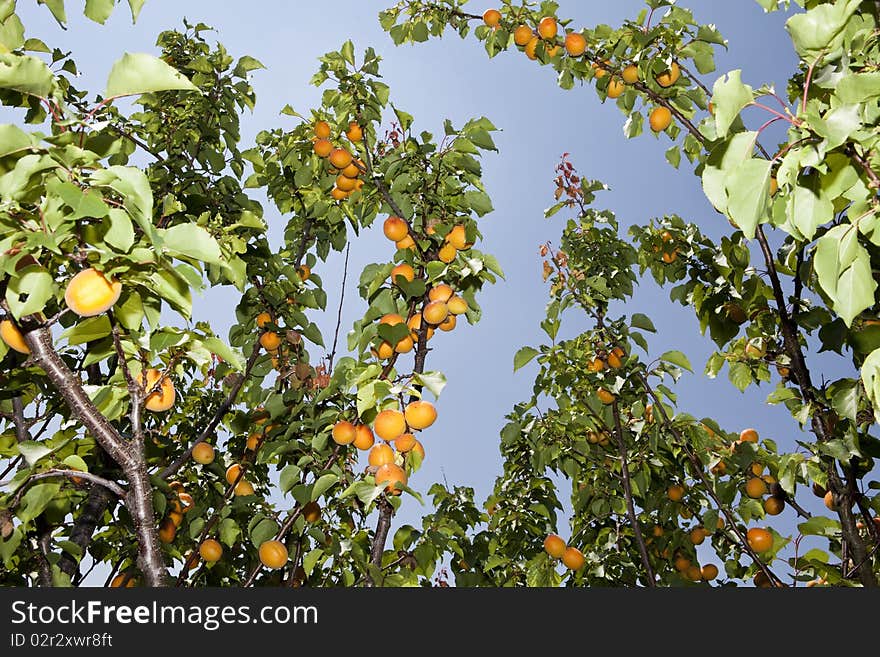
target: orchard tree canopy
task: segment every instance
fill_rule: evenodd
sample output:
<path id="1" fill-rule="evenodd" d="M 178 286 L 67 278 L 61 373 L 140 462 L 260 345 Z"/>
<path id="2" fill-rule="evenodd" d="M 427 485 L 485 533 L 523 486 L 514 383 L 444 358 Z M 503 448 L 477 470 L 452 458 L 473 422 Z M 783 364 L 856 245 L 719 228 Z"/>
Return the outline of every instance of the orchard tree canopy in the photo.
<path id="1" fill-rule="evenodd" d="M 648 0 L 643 12 L 620 25 L 579 26 L 566 16 L 566 3 L 507 0 L 472 14 L 466 0 L 404 0 L 377 15 L 392 44 L 420 43 L 450 31 L 482 42 L 489 57 L 522 51 L 521 66 L 543 66 L 562 88 L 620 108 L 626 139 L 652 134 L 684 185 L 696 185 L 728 230 L 717 240 L 696 220 L 674 215 L 648 218 L 625 231 L 603 203 L 604 184 L 579 174 L 572 156 L 563 156 L 555 171 L 534 171 L 552 180 L 547 241 L 540 250 L 549 298 L 541 325 L 546 345 L 509 345 L 513 369 L 538 365 L 531 396 L 510 410 L 498 441 L 503 467 L 487 500 L 455 482 L 431 485 L 413 476 L 430 456 L 430 439 L 446 380 L 433 353 L 447 333 L 481 320 L 480 293 L 486 284 L 504 285 L 502 264 L 484 248 L 480 223 L 494 208 L 483 182 L 482 154 L 496 150 L 491 113 L 419 131 L 380 73 L 382 43 L 364 48 L 348 40 L 318 59 L 312 83 L 323 90 L 319 107 L 282 107 L 278 126 L 243 144 L 240 121 L 258 102 L 250 78 L 263 64 L 208 38 L 209 25 L 188 22 L 158 35 L 153 53 L 118 53 L 103 90 L 79 90 L 75 56 L 29 35 L 12 0 L 0 2 L 0 101 L 14 121 L 0 126 L 0 580 L 6 586 L 78 586 L 98 567 L 108 586 L 877 586 L 880 567 L 879 441 L 871 433 L 880 417 L 880 309 L 876 271 L 880 265 L 880 3 L 873 0 L 757 0 L 766 11 L 789 10 L 785 36 L 799 61 L 785 90 L 715 67 L 715 55 L 728 44 L 719 30 L 670 0 Z M 796 448 L 680 410 L 676 384 L 684 370 L 727 375 L 733 388 L 770 387 L 768 401 L 789 411 Z M 690 307 L 717 350 L 706 363 L 690 363 L 686 334 L 675 349 L 656 354 L 648 341 L 654 322 L 631 301 L 637 287 L 648 279 L 668 290 L 670 303 Z M 334 252 L 346 253 L 343 286 L 356 288 L 366 312 L 348 331 L 323 336 L 314 316 L 337 311 L 321 280 L 321 267 Z M 235 326 L 224 336 L 193 311 L 193 294 L 211 288 L 235 297 Z M 391 243 L 377 262 L 348 277 L 348 246 L 377 221 Z M 282 244 L 272 245 L 260 198 L 268 199 L 285 221 Z M 103 24 L 115 9 L 115 0 L 86 1 L 85 16 Z M 849 375 L 828 374 L 816 363 L 819 352 L 834 353 Z M 396 522 L 401 505 L 421 504 L 421 525 Z M 39 2 L 64 27 L 74 3 Z M 560 338 L 564 319 L 590 328 L 570 338 Z M 786 126 L 782 143 L 767 144 L 768 127 Z M 798 517 L 792 532 L 773 521 L 782 512 Z M 813 495 L 823 498 L 822 514 L 806 510 Z M 128 0 L 135 21 L 145 0 Z"/>

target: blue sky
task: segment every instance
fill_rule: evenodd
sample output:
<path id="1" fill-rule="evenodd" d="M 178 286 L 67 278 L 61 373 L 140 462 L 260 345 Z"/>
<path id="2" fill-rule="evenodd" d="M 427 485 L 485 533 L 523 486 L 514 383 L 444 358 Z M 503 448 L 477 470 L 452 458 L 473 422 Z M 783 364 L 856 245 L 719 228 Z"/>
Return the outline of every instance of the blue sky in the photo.
<path id="1" fill-rule="evenodd" d="M 507 277 L 482 293 L 483 320 L 476 327 L 462 323 L 452 334 L 437 334 L 427 368 L 443 370 L 449 381 L 438 405 L 439 419 L 423 438 L 428 457 L 410 484 L 425 493 L 434 481 L 472 486 L 482 502 L 501 470 L 497 436 L 513 404 L 530 396 L 534 366 L 512 373 L 513 354 L 523 345 L 539 345 L 546 338 L 539 327 L 547 300 L 537 247 L 546 240 L 557 241 L 566 219 L 564 213 L 545 221 L 542 210 L 552 203 L 553 169 L 565 151 L 584 177 L 602 179 L 612 190 L 599 195 L 598 205 L 615 211 L 624 227 L 668 214 L 678 214 L 714 238 L 730 230 L 726 220 L 712 209 L 686 164 L 677 172 L 665 162 L 666 136 L 625 140 L 622 130 L 623 117 L 613 105 L 602 106 L 591 87 L 564 92 L 556 86 L 554 73 L 513 50 L 489 61 L 479 43 L 452 35 L 417 46 L 395 47 L 378 25 L 377 14 L 387 3 L 358 0 L 224 2 L 197 0 L 175 3 L 148 0 L 136 26 L 122 7 L 101 28 L 69 9 L 70 29 L 62 33 L 45 9 L 32 3 L 18 3 L 29 35 L 74 52 L 85 88 L 101 91 L 113 62 L 125 52 L 155 52 L 155 38 L 160 30 L 181 27 L 183 17 L 217 28 L 209 38 L 221 41 L 233 56 L 252 55 L 268 67 L 252 74 L 258 99 L 255 113 L 243 117 L 243 143 L 248 144 L 259 129 L 293 125 L 294 118 L 278 115 L 285 103 L 304 114 L 319 104 L 320 90 L 308 85 L 319 56 L 351 37 L 358 52 L 371 45 L 383 57 L 381 72 L 392 90 L 392 102 L 416 117 L 415 129 L 439 132 L 445 117 L 459 125 L 473 116 L 488 116 L 500 130 L 495 139 L 501 153 L 484 158 L 484 179 L 496 210 L 479 222 L 484 238 L 480 248 L 497 256 Z M 785 409 L 765 405 L 770 386 L 741 394 L 726 381 L 726 373 L 713 382 L 700 374 L 713 346 L 700 337 L 692 310 L 669 302 L 667 294 L 646 279 L 627 310 L 650 314 L 659 332 L 650 341 L 655 355 L 674 347 L 687 353 L 698 374 L 684 376 L 678 388 L 682 408 L 699 416 L 711 415 L 730 431 L 752 426 L 791 450 L 800 431 Z M 683 1 L 701 22 L 714 23 L 729 41 L 729 50 L 717 54 L 718 75 L 734 68 L 743 68 L 743 79 L 755 87 L 768 82 L 782 91 L 796 63 L 781 13 L 767 14 L 754 2 Z M 355 290 L 358 274 L 365 264 L 389 259 L 394 254 L 378 223 L 352 245 L 349 284 L 343 316 L 343 335 L 365 309 Z M 616 24 L 639 13 L 642 1 L 583 2 L 563 1 L 558 15 L 575 18 L 573 25 Z M 216 290 L 196 302 L 195 316 L 211 320 L 221 333 L 233 320 L 234 290 Z M 330 298 L 328 314 L 316 318 L 331 342 L 341 278 L 341 257 L 317 266 Z M 284 220 L 265 202 L 271 236 L 277 245 Z M 417 522 L 423 509 L 408 499 L 397 521 Z M 782 530 L 795 524 L 791 509 L 773 522 Z M 587 327 L 570 317 L 563 331 L 569 336 Z M 481 13 L 491 5 L 481 0 L 468 6 L 473 13 Z M 809 506 L 819 502 L 808 495 L 801 501 Z M 560 533 L 567 537 L 566 520 L 561 518 Z M 703 79 L 710 88 L 715 75 Z"/>

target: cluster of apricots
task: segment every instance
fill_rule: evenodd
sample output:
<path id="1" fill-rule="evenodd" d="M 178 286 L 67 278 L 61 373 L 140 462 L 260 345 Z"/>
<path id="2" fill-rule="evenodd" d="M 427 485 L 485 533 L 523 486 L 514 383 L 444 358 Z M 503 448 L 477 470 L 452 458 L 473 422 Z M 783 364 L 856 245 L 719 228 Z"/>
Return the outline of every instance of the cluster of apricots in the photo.
<path id="1" fill-rule="evenodd" d="M 596 373 L 602 372 L 606 369 L 617 369 L 623 366 L 623 360 L 625 356 L 625 352 L 620 346 L 615 346 L 609 350 L 601 349 L 596 350 L 594 356 L 587 365 L 589 371 Z M 598 398 L 603 404 L 608 405 L 614 403 L 617 398 L 615 394 L 601 386 L 596 393 Z"/>
<path id="2" fill-rule="evenodd" d="M 542 42 L 546 53 L 550 59 L 560 56 L 563 48 L 570 57 L 577 58 L 587 54 L 588 41 L 582 33 L 570 31 L 560 40 L 558 23 L 554 16 L 544 16 L 535 27 L 520 23 L 513 30 L 513 41 L 532 60 L 538 59 L 537 47 Z M 621 96 L 628 85 L 636 85 L 640 81 L 638 68 L 634 63 L 629 63 L 611 77 L 605 92 L 609 98 L 615 99 Z M 649 116 L 649 125 L 656 134 L 664 131 L 672 124 L 672 112 L 667 106 L 659 105 L 652 110 Z M 656 75 L 655 79 L 659 86 L 666 88 L 673 86 L 680 78 L 681 70 L 679 64 L 673 61 L 669 67 Z M 483 22 L 492 29 L 499 29 L 503 16 L 497 9 L 489 9 L 483 15 Z M 600 79 L 608 74 L 611 62 L 607 59 L 591 62 L 595 78 Z"/>
<path id="3" fill-rule="evenodd" d="M 678 258 L 678 249 L 674 242 L 674 238 L 669 231 L 664 230 L 658 234 L 659 240 L 652 247 L 653 253 L 660 253 L 661 260 L 665 264 L 673 264 Z"/>
<path id="4" fill-rule="evenodd" d="M 567 546 L 565 541 L 559 536 L 555 534 L 549 534 L 544 541 L 544 549 L 551 558 L 561 560 L 564 566 L 570 570 L 577 571 L 581 569 L 585 564 L 585 558 L 582 552 L 578 549 L 572 546 Z"/>
<path id="5" fill-rule="evenodd" d="M 343 200 L 362 188 L 365 182 L 359 176 L 366 172 L 366 166 L 363 161 L 354 157 L 350 150 L 343 147 L 335 146 L 331 140 L 331 126 L 325 121 L 318 121 L 314 126 L 314 135 L 313 150 L 319 156 L 326 159 L 330 168 L 330 172 L 336 175 L 336 181 L 330 195 L 336 200 Z M 360 143 L 363 139 L 363 129 L 353 120 L 345 132 L 346 137 L 353 144 Z"/>
<path id="6" fill-rule="evenodd" d="M 177 530 L 183 522 L 184 514 L 188 512 L 193 508 L 194 502 L 193 498 L 185 489 L 182 483 L 174 481 L 170 485 L 173 495 L 166 503 L 166 513 L 159 525 L 158 536 L 162 543 L 169 544 L 175 540 Z"/>
<path id="7" fill-rule="evenodd" d="M 425 455 L 424 448 L 413 432 L 424 430 L 436 422 L 437 412 L 432 402 L 416 400 L 409 403 L 403 411 L 395 409 L 386 409 L 379 412 L 374 420 L 373 428 L 361 423 L 356 424 L 346 420 L 338 420 L 332 430 L 332 439 L 339 445 L 353 445 L 361 451 L 368 451 L 368 462 L 370 469 L 375 469 L 375 481 L 377 485 L 385 485 L 386 493 L 398 496 L 408 480 L 406 472 L 402 465 L 410 454 L 416 452 L 423 459 Z M 375 436 L 380 438 L 382 442 L 376 443 Z"/>

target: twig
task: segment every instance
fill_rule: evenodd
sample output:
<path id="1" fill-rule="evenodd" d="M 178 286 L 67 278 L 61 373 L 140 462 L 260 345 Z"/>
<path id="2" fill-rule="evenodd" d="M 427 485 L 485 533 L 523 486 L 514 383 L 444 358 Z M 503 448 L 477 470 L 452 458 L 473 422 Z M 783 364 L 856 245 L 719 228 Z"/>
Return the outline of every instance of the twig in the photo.
<path id="1" fill-rule="evenodd" d="M 329 358 L 328 369 L 332 373 L 333 363 L 337 347 L 338 339 L 341 326 L 343 307 L 348 269 L 350 246 L 350 241 L 346 247 L 339 305 L 338 309 L 336 327 L 335 326 L 334 338 Z"/>

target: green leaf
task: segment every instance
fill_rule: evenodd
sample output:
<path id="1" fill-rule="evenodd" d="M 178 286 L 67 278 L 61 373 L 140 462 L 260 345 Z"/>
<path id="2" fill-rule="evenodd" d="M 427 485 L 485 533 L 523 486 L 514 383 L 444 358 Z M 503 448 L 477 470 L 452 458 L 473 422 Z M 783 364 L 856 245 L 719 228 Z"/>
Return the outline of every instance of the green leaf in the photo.
<path id="1" fill-rule="evenodd" d="M 840 522 L 821 516 L 814 516 L 806 521 L 798 524 L 798 531 L 805 535 L 814 535 L 832 537 L 840 534 Z"/>
<path id="2" fill-rule="evenodd" d="M 20 272 L 18 276 L 10 280 L 6 292 L 6 301 L 13 316 L 17 319 L 30 314 L 37 313 L 43 310 L 48 300 L 54 296 L 55 283 L 53 277 L 46 271 L 36 266 L 32 266 Z"/>
<path id="3" fill-rule="evenodd" d="M 434 371 L 420 374 L 417 373 L 413 375 L 413 382 L 422 385 L 430 391 L 435 397 L 439 397 L 447 382 L 445 375 L 442 372 Z"/>
<path id="4" fill-rule="evenodd" d="M 37 0 L 38 4 L 45 5 L 53 15 L 58 23 L 63 27 L 67 22 L 64 4 L 64 0 Z"/>
<path id="5" fill-rule="evenodd" d="M 488 195 L 484 192 L 476 190 L 471 190 L 464 193 L 465 200 L 471 209 L 472 209 L 481 217 L 493 210 L 491 200 Z"/>
<path id="6" fill-rule="evenodd" d="M 741 80 L 742 70 L 736 69 L 717 79 L 713 87 L 712 97 L 717 134 L 718 138 L 726 138 L 731 126 L 744 108 L 754 101 L 753 88 L 744 84 Z"/>
<path id="7" fill-rule="evenodd" d="M 140 12 L 144 4 L 145 0 L 128 0 L 128 2 L 130 9 L 133 24 L 137 21 Z"/>
<path id="8" fill-rule="evenodd" d="M 786 28 L 799 55 L 811 63 L 822 53 L 830 53 L 841 47 L 847 23 L 852 15 L 859 7 L 861 0 L 837 0 L 833 3 L 819 4 L 806 12 L 796 14 L 787 20 Z"/>
<path id="9" fill-rule="evenodd" d="M 534 348 L 526 346 L 522 348 L 515 354 L 514 361 L 514 371 L 516 371 L 527 364 L 541 353 Z"/>
<path id="10" fill-rule="evenodd" d="M 728 194 L 725 185 L 726 179 L 730 172 L 743 162 L 751 158 L 757 137 L 757 132 L 744 132 L 735 134 L 728 140 L 720 144 L 711 151 L 702 174 L 702 184 L 704 193 L 716 209 L 725 214 L 727 213 Z"/>
<path id="11" fill-rule="evenodd" d="M 641 313 L 634 313 L 631 317 L 631 327 L 653 332 L 656 332 L 656 328 L 651 320 L 648 316 Z"/>
<path id="12" fill-rule="evenodd" d="M 22 498 L 17 513 L 17 515 L 22 522 L 26 523 L 31 521 L 40 515 L 58 494 L 61 488 L 61 483 L 49 483 L 37 484 L 28 489 Z"/>
<path id="13" fill-rule="evenodd" d="M 195 91 L 201 93 L 199 89 L 188 79 L 178 71 L 160 59 L 152 55 L 144 53 L 127 53 L 114 64 L 108 78 L 107 87 L 104 97 L 110 98 L 154 92 L 172 90 Z"/>
<path id="14" fill-rule="evenodd" d="M 110 335 L 112 330 L 108 314 L 104 314 L 99 316 L 88 318 L 74 325 L 67 329 L 61 334 L 60 338 L 67 338 L 69 345 L 73 346 L 99 340 Z"/>
<path id="15" fill-rule="evenodd" d="M 754 239 L 757 226 L 767 216 L 766 211 L 770 201 L 769 189 L 771 174 L 771 161 L 755 158 L 751 158 L 737 166 L 724 180 L 725 191 L 728 195 L 727 206 L 727 214 L 740 228 L 749 239 Z"/>
<path id="16" fill-rule="evenodd" d="M 134 243 L 135 237 L 134 231 L 130 217 L 127 212 L 118 208 L 113 208 L 109 210 L 107 222 L 105 222 L 106 228 L 104 235 L 104 241 L 109 245 L 124 253 L 128 252 Z"/>
<path id="17" fill-rule="evenodd" d="M 787 207 L 789 221 L 799 231 L 806 241 L 812 240 L 819 226 L 831 221 L 834 215 L 834 208 L 832 202 L 821 194 L 819 176 L 811 175 L 800 181 L 793 187 L 792 198 Z"/>
<path id="18" fill-rule="evenodd" d="M 12 89 L 25 94 L 45 98 L 51 97 L 57 89 L 57 85 L 53 73 L 41 59 L 28 55 L 0 54 L 0 88 Z"/>
<path id="19" fill-rule="evenodd" d="M 281 471 L 279 479 L 279 485 L 282 492 L 285 493 L 289 492 L 292 488 L 300 483 L 301 475 L 302 471 L 299 467 L 293 464 L 289 464 Z"/>
<path id="20" fill-rule="evenodd" d="M 221 542 L 230 547 L 232 547 L 236 542 L 241 534 L 241 529 L 235 519 L 228 517 L 219 522 L 218 531 Z"/>
<path id="21" fill-rule="evenodd" d="M 659 357 L 660 360 L 674 364 L 690 372 L 693 372 L 691 365 L 686 355 L 679 351 L 672 350 L 664 353 Z"/>
<path id="22" fill-rule="evenodd" d="M 187 257 L 213 264 L 218 264 L 221 259 L 220 246 L 214 237 L 204 228 L 194 223 L 184 223 L 172 227 L 166 230 L 159 231 L 164 243 L 165 250 L 172 255 Z"/>
<path id="23" fill-rule="evenodd" d="M 0 158 L 15 152 L 32 148 L 34 146 L 34 142 L 31 136 L 16 126 L 9 124 L 2 124 L 0 127 Z"/>
<path id="24" fill-rule="evenodd" d="M 876 421 L 880 424 L 880 348 L 870 353 L 866 358 L 862 365 L 861 372 L 861 378 L 866 390 L 867 395 L 872 404 Z"/>
<path id="25" fill-rule="evenodd" d="M 870 257 L 867 251 L 858 241 L 859 232 L 854 225 L 844 224 L 832 228 L 819 239 L 815 250 L 814 265 L 820 286 L 832 301 L 833 308 L 849 327 L 855 316 L 873 304 L 875 290 L 877 286 L 871 274 Z"/>
<path id="26" fill-rule="evenodd" d="M 80 456 L 74 454 L 68 456 L 61 461 L 71 469 L 84 472 L 89 472 L 88 467 L 86 463 Z"/>
<path id="27" fill-rule="evenodd" d="M 245 364 L 245 358 L 240 352 L 232 348 L 222 340 L 216 337 L 208 337 L 201 342 L 210 352 L 221 358 L 224 362 L 235 370 L 240 372 L 243 371 Z"/>
<path id="28" fill-rule="evenodd" d="M 338 475 L 332 473 L 328 473 L 321 476 L 314 484 L 312 488 L 311 499 L 313 501 L 318 499 L 329 489 L 339 481 Z"/>
<path id="29" fill-rule="evenodd" d="M 24 27 L 21 21 L 17 15 L 13 14 L 5 19 L 0 14 L 0 52 L 7 53 L 20 48 L 25 44 L 24 31 Z"/>
<path id="30" fill-rule="evenodd" d="M 862 126 L 860 105 L 851 104 L 836 107 L 828 112 L 818 121 L 811 121 L 810 126 L 821 136 L 826 140 L 824 147 L 826 151 L 831 151 L 847 141 L 852 134 Z"/>
<path id="31" fill-rule="evenodd" d="M 20 454 L 22 455 L 29 466 L 33 466 L 41 459 L 53 451 L 41 443 L 30 440 L 19 442 L 17 447 Z"/>
<path id="32" fill-rule="evenodd" d="M 104 169 L 100 169 L 92 173 L 91 180 L 95 185 L 108 187 L 119 193 L 123 198 L 124 207 L 154 245 L 160 241 L 152 219 L 153 205 L 153 196 L 149 181 L 144 172 L 136 167 L 128 167 L 115 165 Z"/>
<path id="33" fill-rule="evenodd" d="M 116 0 L 86 0 L 84 11 L 85 16 L 94 21 L 100 24 L 104 24 L 107 19 L 112 14 Z"/>

